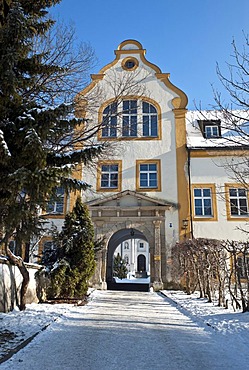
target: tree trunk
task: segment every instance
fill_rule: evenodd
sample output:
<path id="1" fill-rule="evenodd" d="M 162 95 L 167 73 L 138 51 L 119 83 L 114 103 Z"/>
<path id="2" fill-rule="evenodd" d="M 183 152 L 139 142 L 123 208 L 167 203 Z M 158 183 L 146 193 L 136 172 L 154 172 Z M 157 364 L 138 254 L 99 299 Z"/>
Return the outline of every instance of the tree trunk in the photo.
<path id="1" fill-rule="evenodd" d="M 20 294 L 20 302 L 18 306 L 21 311 L 26 309 L 26 294 L 30 278 L 29 277 L 29 273 L 24 263 L 22 258 L 18 256 L 15 256 L 10 250 L 7 244 L 7 242 L 5 245 L 6 253 L 12 263 L 19 268 L 19 270 L 23 278 Z"/>

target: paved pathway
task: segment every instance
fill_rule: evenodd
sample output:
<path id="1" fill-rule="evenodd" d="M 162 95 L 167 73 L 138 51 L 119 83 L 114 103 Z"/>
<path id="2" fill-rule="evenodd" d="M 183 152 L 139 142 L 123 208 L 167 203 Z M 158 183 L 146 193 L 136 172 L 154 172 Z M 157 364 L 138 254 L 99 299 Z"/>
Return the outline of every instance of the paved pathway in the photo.
<path id="1" fill-rule="evenodd" d="M 46 330 L 38 335 L 30 344 L 6 362 L 0 365 L 1 370 L 5 369 L 18 370 L 33 370 L 37 369 L 46 370 L 83 370 L 140 370 L 168 369 L 172 370 L 203 369 L 240 369 L 244 363 L 249 363 L 248 349 L 243 347 L 243 343 L 232 343 L 233 338 L 222 335 L 210 327 L 194 321 L 176 308 L 175 304 L 155 293 L 99 291 L 93 294 L 93 299 L 87 306 L 74 308 L 65 317 L 54 323 Z"/>

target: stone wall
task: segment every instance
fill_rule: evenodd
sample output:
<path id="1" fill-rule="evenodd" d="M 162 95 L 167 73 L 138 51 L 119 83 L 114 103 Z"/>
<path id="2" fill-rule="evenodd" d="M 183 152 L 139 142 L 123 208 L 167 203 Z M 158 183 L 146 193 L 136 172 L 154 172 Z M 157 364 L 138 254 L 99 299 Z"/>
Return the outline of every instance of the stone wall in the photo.
<path id="1" fill-rule="evenodd" d="M 20 296 L 20 292 L 22 280 L 22 276 L 17 266 L 12 265 L 4 258 L 0 258 L 0 312 L 8 312 L 12 310 L 16 306 Z M 26 264 L 29 272 L 30 278 L 27 294 L 27 303 L 38 302 L 36 291 L 35 273 L 40 269 L 40 265 L 30 264 Z"/>

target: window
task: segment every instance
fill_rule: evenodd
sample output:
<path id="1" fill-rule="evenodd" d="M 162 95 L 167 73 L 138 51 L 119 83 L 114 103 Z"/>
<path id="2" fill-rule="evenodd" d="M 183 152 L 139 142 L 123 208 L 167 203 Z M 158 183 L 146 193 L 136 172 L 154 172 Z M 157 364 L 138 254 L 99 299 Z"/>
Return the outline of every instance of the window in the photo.
<path id="1" fill-rule="evenodd" d="M 127 266 L 129 263 L 129 256 L 127 255 L 124 256 L 124 261 Z"/>
<path id="2" fill-rule="evenodd" d="M 135 70 L 138 66 L 139 63 L 137 59 L 136 58 L 132 58 L 128 57 L 128 58 L 123 59 L 122 64 L 121 64 L 123 69 L 130 71 L 131 71 Z"/>
<path id="3" fill-rule="evenodd" d="M 142 249 L 144 248 L 144 243 L 142 242 L 139 243 L 139 248 Z"/>
<path id="4" fill-rule="evenodd" d="M 230 188 L 229 190 L 230 208 L 230 212 L 231 216 L 248 216 L 248 201 L 247 196 L 248 198 L 247 190 L 243 188 Z"/>
<path id="5" fill-rule="evenodd" d="M 148 136 L 157 137 L 158 133 L 157 113 L 157 111 L 155 107 L 153 105 L 146 102 L 143 102 L 143 135 L 144 137 Z"/>
<path id="6" fill-rule="evenodd" d="M 221 121 L 219 120 L 198 120 L 198 123 L 203 136 L 203 137 L 208 139 L 212 138 L 216 138 L 221 137 Z"/>
<path id="7" fill-rule="evenodd" d="M 203 221 L 217 221 L 216 198 L 215 185 L 213 184 L 195 184 L 197 185 L 192 185 L 193 201 L 192 200 L 194 216 L 194 220 Z"/>
<path id="8" fill-rule="evenodd" d="M 102 134 L 102 137 L 116 137 L 117 135 L 117 103 L 115 102 L 106 107 L 103 112 Z"/>
<path id="9" fill-rule="evenodd" d="M 137 161 L 137 190 L 144 191 L 161 191 L 160 170 L 160 161 L 158 160 L 152 160 L 148 161 Z"/>
<path id="10" fill-rule="evenodd" d="M 128 249 L 127 250 L 129 249 L 129 244 L 130 243 L 126 242 L 124 244 L 124 249 Z"/>
<path id="11" fill-rule="evenodd" d="M 198 188 L 194 189 L 194 197 L 195 211 L 195 215 L 198 216 L 212 216 L 212 208 L 211 189 L 209 188 Z"/>
<path id="12" fill-rule="evenodd" d="M 100 191 L 121 191 L 121 161 L 108 161 L 99 163 L 97 181 L 97 190 Z"/>
<path id="13" fill-rule="evenodd" d="M 153 139 L 161 137 L 161 117 L 159 105 L 155 102 L 150 102 L 151 99 L 148 98 L 149 101 L 132 99 L 124 100 L 119 104 L 114 102 L 105 107 L 102 113 L 102 128 L 100 133 L 98 133 L 99 139 L 103 138 L 113 138 L 136 139 L 144 140 L 145 139 Z"/>
<path id="14" fill-rule="evenodd" d="M 51 198 L 47 206 L 47 213 L 54 214 L 63 214 L 64 210 L 64 200 L 65 196 L 64 189 L 63 187 L 57 187 L 56 190 L 56 194 L 52 197 Z"/>
<path id="15" fill-rule="evenodd" d="M 122 126 L 122 136 L 127 136 L 136 137 L 137 135 L 137 100 L 126 100 L 124 101 L 123 102 L 123 114 L 122 121 L 123 119 Z"/>
<path id="16" fill-rule="evenodd" d="M 218 137 L 219 135 L 219 133 L 218 126 L 205 126 L 205 137 L 208 138 Z"/>

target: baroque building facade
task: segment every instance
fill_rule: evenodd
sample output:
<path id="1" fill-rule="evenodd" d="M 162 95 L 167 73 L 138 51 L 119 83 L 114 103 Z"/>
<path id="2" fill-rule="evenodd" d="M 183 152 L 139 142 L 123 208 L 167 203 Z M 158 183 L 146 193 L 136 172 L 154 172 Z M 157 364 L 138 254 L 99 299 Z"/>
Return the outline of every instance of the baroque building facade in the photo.
<path id="1" fill-rule="evenodd" d="M 113 278 L 113 256 L 127 244 L 140 243 L 145 249 L 133 255 L 123 253 L 123 257 L 133 264 L 131 271 L 140 272 L 139 267 L 149 273 L 151 284 L 155 290 L 172 286 L 171 267 L 171 249 L 174 244 L 186 238 L 206 237 L 220 239 L 245 239 L 245 235 L 237 227 L 245 226 L 248 219 L 248 193 L 246 187 L 232 179 L 228 170 L 230 161 L 245 155 L 242 143 L 229 142 L 227 138 L 228 130 L 223 131 L 222 118 L 209 112 L 188 112 L 187 107 L 187 95 L 171 83 L 169 74 L 161 72 L 160 68 L 147 60 L 145 56 L 146 51 L 138 41 L 126 40 L 120 44 L 115 52 L 115 59 L 100 70 L 98 74 L 92 75 L 92 82 L 79 96 L 89 102 L 93 101 L 92 107 L 79 107 L 78 111 L 89 123 L 100 126 L 93 143 L 107 142 L 108 147 L 104 155 L 90 168 L 81 165 L 76 175 L 93 186 L 81 195 L 88 205 L 94 225 L 96 238 L 105 238 L 105 247 L 97 254 L 97 267 L 92 283 L 97 288 L 106 289 Z M 66 197 L 61 189 L 61 198 L 51 204 L 51 209 L 47 217 L 50 224 L 60 228 L 66 211 L 71 209 L 75 200 L 75 194 Z M 50 240 L 45 238 L 43 244 Z"/>

